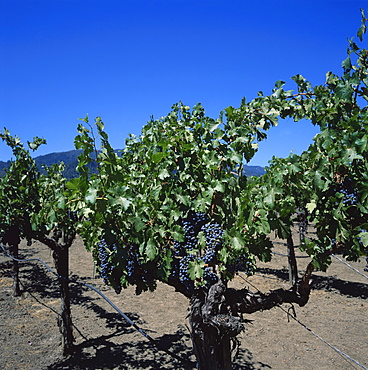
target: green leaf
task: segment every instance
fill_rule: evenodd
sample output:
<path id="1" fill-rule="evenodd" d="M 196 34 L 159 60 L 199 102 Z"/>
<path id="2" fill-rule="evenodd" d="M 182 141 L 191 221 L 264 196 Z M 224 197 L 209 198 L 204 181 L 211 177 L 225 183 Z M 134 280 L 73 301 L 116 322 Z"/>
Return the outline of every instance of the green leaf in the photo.
<path id="1" fill-rule="evenodd" d="M 184 196 L 180 194 L 175 195 L 177 196 L 178 201 L 184 205 L 189 206 L 191 202 L 189 197 L 188 196 Z"/>
<path id="2" fill-rule="evenodd" d="M 206 236 L 204 232 L 200 231 L 197 236 L 198 237 L 198 241 L 197 243 L 201 250 L 204 250 L 205 249 L 207 244 L 206 241 Z"/>
<path id="3" fill-rule="evenodd" d="M 163 152 L 157 152 L 159 153 L 154 153 L 151 158 L 152 158 L 152 159 L 155 164 L 157 164 L 165 157 L 165 153 Z"/>
<path id="4" fill-rule="evenodd" d="M 239 250 L 243 248 L 245 244 L 245 242 L 243 238 L 239 235 L 231 238 L 232 245 L 233 245 L 236 250 Z"/>
<path id="5" fill-rule="evenodd" d="M 313 174 L 313 180 L 314 186 L 318 189 L 323 190 L 325 187 L 325 180 L 323 175 L 320 171 L 316 170 L 315 170 Z"/>
<path id="6" fill-rule="evenodd" d="M 368 148 L 368 136 L 366 135 L 363 136 L 363 137 L 357 140 L 356 139 L 355 145 L 359 148 L 359 152 L 366 152 Z"/>
<path id="7" fill-rule="evenodd" d="M 279 80 L 275 82 L 275 87 L 279 89 L 280 88 L 281 88 L 285 85 L 285 81 L 281 80 Z"/>
<path id="8" fill-rule="evenodd" d="M 225 184 L 219 181 L 216 181 L 212 182 L 213 191 L 214 190 L 218 192 L 223 193 L 225 190 Z"/>
<path id="9" fill-rule="evenodd" d="M 135 231 L 139 233 L 142 229 L 143 230 L 146 225 L 144 221 L 140 218 L 135 216 L 131 216 L 128 220 L 134 227 Z"/>
<path id="10" fill-rule="evenodd" d="M 185 236 L 183 232 L 175 231 L 171 231 L 171 234 L 174 239 L 180 242 L 184 242 L 185 240 Z"/>
<path id="11" fill-rule="evenodd" d="M 102 120 L 101 121 L 101 117 L 96 117 L 95 122 L 96 125 L 99 132 L 102 132 L 104 129 L 104 124 Z"/>
<path id="12" fill-rule="evenodd" d="M 203 269 L 205 265 L 204 261 L 200 260 L 201 261 L 196 260 L 194 261 L 190 261 L 188 264 L 188 273 L 191 280 L 201 279 L 203 277 L 203 273 L 204 273 Z"/>
<path id="13" fill-rule="evenodd" d="M 132 203 L 131 200 L 128 199 L 124 197 L 120 196 L 116 197 L 111 197 L 109 200 L 110 205 L 118 205 L 122 206 L 123 210 L 125 210 L 126 211 Z"/>
<path id="14" fill-rule="evenodd" d="M 362 232 L 357 236 L 361 238 L 361 241 L 365 247 L 368 247 L 368 232 L 366 231 Z"/>
<path id="15" fill-rule="evenodd" d="M 274 188 L 271 188 L 267 195 L 264 198 L 264 202 L 267 206 L 271 207 L 273 206 L 275 202 L 275 198 L 276 192 Z"/>
<path id="16" fill-rule="evenodd" d="M 70 180 L 66 183 L 66 188 L 70 189 L 71 190 L 79 190 L 80 186 L 80 178 L 74 178 Z"/>
<path id="17" fill-rule="evenodd" d="M 153 240 L 151 239 L 149 239 L 145 247 L 145 253 L 149 260 L 154 260 L 157 255 L 158 250 Z"/>
<path id="18" fill-rule="evenodd" d="M 348 82 L 343 82 L 345 83 L 340 83 L 336 88 L 335 92 L 337 97 L 344 100 L 350 100 L 352 97 L 353 92 L 354 94 L 354 90 L 352 87 Z"/>
<path id="19" fill-rule="evenodd" d="M 62 210 L 64 210 L 66 205 L 66 200 L 64 196 L 60 196 L 58 200 L 57 207 Z"/>
<path id="20" fill-rule="evenodd" d="M 213 123 L 212 121 L 208 128 L 210 132 L 213 132 L 214 131 L 219 127 L 220 123 L 215 121 Z"/>
<path id="21" fill-rule="evenodd" d="M 312 201 L 306 204 L 306 208 L 310 214 L 311 213 L 313 212 L 313 211 L 317 206 L 315 201 L 313 199 Z"/>
<path id="22" fill-rule="evenodd" d="M 348 57 L 342 62 L 342 66 L 345 70 L 346 69 L 350 70 L 352 67 L 350 55 L 348 55 Z"/>
<path id="23" fill-rule="evenodd" d="M 165 180 L 163 179 L 170 177 L 170 173 L 169 172 L 166 168 L 163 168 L 160 172 L 158 176 L 161 180 Z"/>
<path id="24" fill-rule="evenodd" d="M 236 163 L 241 164 L 242 162 L 242 158 L 243 160 L 242 154 L 238 153 L 234 151 L 234 152 L 231 153 L 230 160 Z"/>
<path id="25" fill-rule="evenodd" d="M 361 17 L 362 19 L 360 28 L 358 30 L 357 35 L 362 43 L 363 40 L 363 34 L 367 33 L 366 32 L 366 23 L 367 19 L 365 15 L 364 9 L 360 9 L 361 13 Z"/>
<path id="26" fill-rule="evenodd" d="M 86 202 L 89 203 L 94 204 L 96 202 L 97 194 L 97 189 L 93 188 L 90 188 L 87 193 L 85 199 Z"/>
<path id="27" fill-rule="evenodd" d="M 353 161 L 355 159 L 362 159 L 364 158 L 360 155 L 356 153 L 355 149 L 351 148 L 347 148 L 344 153 L 344 155 L 342 159 L 344 164 L 346 165 L 350 165 Z"/>

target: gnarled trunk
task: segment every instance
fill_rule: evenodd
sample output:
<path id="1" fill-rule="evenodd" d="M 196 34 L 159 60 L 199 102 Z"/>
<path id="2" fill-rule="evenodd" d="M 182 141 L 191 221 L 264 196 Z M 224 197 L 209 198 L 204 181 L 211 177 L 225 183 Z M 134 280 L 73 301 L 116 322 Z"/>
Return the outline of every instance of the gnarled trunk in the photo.
<path id="1" fill-rule="evenodd" d="M 242 313 L 252 313 L 257 311 L 270 309 L 282 303 L 296 303 L 300 306 L 304 306 L 308 302 L 310 291 L 309 281 L 313 270 L 313 264 L 310 262 L 302 279 L 297 281 L 289 290 L 277 289 L 266 293 L 256 292 L 252 292 L 246 289 L 238 290 L 226 287 L 221 281 L 213 285 L 207 293 L 204 289 L 197 289 L 191 298 L 191 302 L 190 321 L 193 350 L 200 370 L 230 370 L 232 367 L 232 358 L 238 346 L 237 334 L 240 334 L 244 327 L 240 319 Z"/>
<path id="2" fill-rule="evenodd" d="M 232 351 L 237 347 L 231 344 L 237 343 L 236 337 L 244 328 L 239 318 L 231 315 L 227 311 L 226 303 L 224 306 L 224 295 L 226 288 L 222 281 L 211 287 L 208 293 L 200 289 L 195 293 L 191 300 L 191 308 L 190 319 L 193 348 L 197 361 L 199 370 L 229 370 L 233 367 L 231 365 L 232 359 Z"/>

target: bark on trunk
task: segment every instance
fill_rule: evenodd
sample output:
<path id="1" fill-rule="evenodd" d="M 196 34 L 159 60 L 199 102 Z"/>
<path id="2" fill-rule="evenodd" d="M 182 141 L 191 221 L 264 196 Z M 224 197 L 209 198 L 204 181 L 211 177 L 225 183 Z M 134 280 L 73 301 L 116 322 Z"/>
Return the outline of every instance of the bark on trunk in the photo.
<path id="1" fill-rule="evenodd" d="M 224 306 L 224 294 L 227 288 L 220 282 L 210 288 L 208 293 L 202 290 L 200 290 L 192 297 L 190 319 L 193 350 L 200 370 L 231 370 L 232 366 L 232 350 L 237 347 L 231 344 L 237 343 L 236 337 L 244 328 L 239 318 L 228 314 L 226 304 Z"/>
<path id="2" fill-rule="evenodd" d="M 62 278 L 58 278 L 60 288 L 61 298 L 61 309 L 60 316 L 58 319 L 58 325 L 61 333 L 62 339 L 62 343 L 64 355 L 71 353 L 73 350 L 73 345 L 74 339 L 73 337 L 72 324 L 70 302 L 70 296 L 69 285 L 68 281 Z M 64 278 L 68 278 L 69 272 L 69 248 L 67 247 L 65 248 L 59 248 L 53 251 L 53 256 L 57 273 Z"/>
<path id="3" fill-rule="evenodd" d="M 10 249 L 10 255 L 14 258 L 18 259 L 20 238 L 19 226 L 13 225 L 6 231 L 2 239 L 2 242 L 9 245 Z M 19 265 L 18 261 L 14 260 L 13 259 L 12 266 L 13 290 L 13 296 L 16 297 L 21 295 L 19 279 Z"/>
<path id="4" fill-rule="evenodd" d="M 194 294 L 190 296 L 191 302 L 190 321 L 193 350 L 200 370 L 231 370 L 231 363 L 238 345 L 237 336 L 244 328 L 240 318 L 243 313 L 250 314 L 258 311 L 270 309 L 283 303 L 295 303 L 302 307 L 308 302 L 310 293 L 310 286 L 309 282 L 314 269 L 312 261 L 307 267 L 302 279 L 297 281 L 290 289 L 276 289 L 266 293 L 252 292 L 247 289 L 239 289 L 228 288 L 221 282 L 214 284 L 207 293 L 204 289 L 197 289 Z M 169 284 L 173 286 L 179 291 L 185 293 L 178 281 L 171 280 Z"/>
<path id="5" fill-rule="evenodd" d="M 231 311 L 250 314 L 258 311 L 267 310 L 283 303 L 295 303 L 302 307 L 306 305 L 309 299 L 310 291 L 310 285 L 309 283 L 311 275 L 314 269 L 312 261 L 310 262 L 306 270 L 302 279 L 297 282 L 294 286 L 287 290 L 281 288 L 264 293 L 258 292 L 252 292 L 247 289 L 235 290 L 237 289 L 226 289 L 225 296 L 226 300 L 231 306 Z"/>
<path id="6" fill-rule="evenodd" d="M 75 233 L 67 234 L 63 233 L 63 231 L 59 229 L 55 229 L 53 235 L 50 237 L 42 234 L 35 236 L 35 238 L 50 248 L 53 252 L 54 261 L 57 272 L 62 278 L 58 278 L 61 296 L 61 311 L 60 316 L 58 319 L 58 324 L 62 337 L 62 342 L 64 355 L 71 353 L 74 349 L 73 341 L 74 342 L 72 327 L 72 324 L 70 302 L 69 282 L 63 278 L 68 278 L 69 274 L 69 249 L 75 238 Z M 60 238 L 62 238 L 62 242 L 59 243 Z"/>
<path id="7" fill-rule="evenodd" d="M 298 275 L 297 264 L 295 256 L 295 253 L 293 240 L 291 234 L 287 239 L 288 256 L 289 274 L 289 281 L 290 285 L 294 286 L 296 283 L 298 279 Z"/>
<path id="8" fill-rule="evenodd" d="M 12 275 L 13 279 L 13 296 L 16 297 L 20 296 L 21 294 L 19 280 L 19 265 L 18 261 L 14 260 L 13 261 Z M 10 251 L 11 255 L 15 258 L 18 258 L 19 248 L 19 244 L 13 244 L 15 245 L 11 245 Z"/>

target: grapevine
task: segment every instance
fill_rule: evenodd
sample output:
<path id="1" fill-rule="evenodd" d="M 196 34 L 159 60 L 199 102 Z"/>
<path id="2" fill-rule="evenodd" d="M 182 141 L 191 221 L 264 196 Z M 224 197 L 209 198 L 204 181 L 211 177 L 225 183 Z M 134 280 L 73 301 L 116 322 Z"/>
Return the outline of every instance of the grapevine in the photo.
<path id="1" fill-rule="evenodd" d="M 0 206 L 6 216 L 0 215 L 0 231 L 7 231 L 16 215 L 23 236 L 43 241 L 57 254 L 65 251 L 64 245 L 70 246 L 77 232 L 97 260 L 102 278 L 118 292 L 129 285 L 135 285 L 137 294 L 149 289 L 154 290 L 158 281 L 170 284 L 191 299 L 190 317 L 194 350 L 201 369 L 231 368 L 230 355 L 231 342 L 243 328 L 239 318 L 243 314 L 271 308 L 284 302 L 306 305 L 310 294 L 310 279 L 314 269 L 326 270 L 331 262 L 331 254 L 341 251 L 346 259 L 356 261 L 367 253 L 368 241 L 368 152 L 367 130 L 368 114 L 364 101 L 368 101 L 368 52 L 349 39 L 348 57 L 342 62 L 343 76 L 327 73 L 326 83 L 315 87 L 301 75 L 292 76 L 297 91 L 284 90 L 285 81 L 277 81 L 269 96 L 260 91 L 256 98 L 248 102 L 244 98 L 238 106 L 225 108 L 216 119 L 207 116 L 200 103 L 191 108 L 180 102 L 174 105 L 168 114 L 158 119 L 152 118 L 143 128 L 140 137 L 130 136 L 119 157 L 112 148 L 100 117 L 96 118 L 97 136 L 87 116 L 79 126 L 74 146 L 81 151 L 78 161 L 80 177 L 66 182 L 57 168 L 51 169 L 48 176 L 40 178 L 29 155 L 23 158 L 29 165 L 13 170 L 20 180 L 28 181 L 21 170 L 32 169 L 31 187 L 20 187 L 7 176 L 0 186 Z M 256 154 L 258 142 L 266 138 L 268 128 L 277 125 L 279 118 L 306 119 L 321 129 L 308 149 L 300 155 L 291 154 L 288 158 L 273 158 L 264 175 L 256 179 L 244 175 L 244 166 Z M 255 271 L 257 260 L 267 262 L 271 259 L 273 245 L 269 235 L 273 233 L 287 241 L 289 268 L 291 272 L 290 289 L 280 288 L 265 294 L 244 289 L 234 291 L 226 285 L 239 270 L 251 274 Z M 297 211 L 308 210 L 308 220 L 315 225 L 316 237 L 301 237 L 301 248 L 311 259 L 301 279 L 297 269 L 292 236 L 292 227 Z M 29 203 L 14 214 L 7 213 L 15 202 L 8 196 L 7 185 L 20 191 L 18 197 L 23 205 Z M 361 41 L 367 19 L 362 11 L 362 24 L 357 35 Z M 87 165 L 95 160 L 98 173 L 90 173 Z M 62 232 L 48 237 L 55 230 Z M 63 244 L 57 242 L 63 235 Z"/>

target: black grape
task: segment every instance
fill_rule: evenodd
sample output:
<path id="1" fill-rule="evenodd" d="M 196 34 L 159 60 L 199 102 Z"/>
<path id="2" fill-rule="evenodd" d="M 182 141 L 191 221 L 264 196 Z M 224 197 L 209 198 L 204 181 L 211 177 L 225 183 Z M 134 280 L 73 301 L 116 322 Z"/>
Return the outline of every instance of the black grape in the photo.
<path id="1" fill-rule="evenodd" d="M 104 239 L 103 239 L 99 241 L 98 246 L 99 258 L 100 274 L 102 279 L 104 280 L 105 284 L 108 284 L 108 276 L 112 269 L 112 267 L 109 261 L 109 257 L 107 249 L 107 245 Z"/>
<path id="2" fill-rule="evenodd" d="M 119 294 L 122 289 L 120 282 L 120 278 L 121 274 L 113 267 L 109 260 L 109 253 L 112 250 L 116 250 L 116 245 L 108 246 L 105 240 L 101 239 L 98 244 L 99 260 L 100 273 L 101 277 L 107 286 L 109 282 L 113 282 L 113 286 L 116 293 Z"/>
<path id="3" fill-rule="evenodd" d="M 244 273 L 251 274 L 253 271 L 253 266 L 246 255 L 242 255 L 238 257 L 231 263 L 227 264 L 226 267 L 228 271 L 232 274 L 234 274 L 239 271 L 246 272 Z"/>
<path id="4" fill-rule="evenodd" d="M 184 242 L 173 241 L 173 257 L 171 273 L 171 277 L 177 278 L 186 288 L 189 292 L 194 289 L 194 283 L 190 278 L 188 272 L 189 262 L 196 259 L 204 262 L 205 266 L 214 265 L 216 261 L 216 254 L 222 244 L 222 238 L 224 233 L 219 224 L 215 223 L 211 223 L 207 216 L 203 213 L 196 212 L 191 212 L 187 218 L 181 219 L 180 224 L 183 228 L 185 232 L 185 238 Z M 210 268 L 205 267 L 203 278 L 207 284 L 211 285 L 218 280 L 217 276 Z M 199 232 L 203 232 L 206 239 L 206 247 L 199 251 L 198 242 L 198 236 Z"/>
<path id="5" fill-rule="evenodd" d="M 184 242 L 180 242 L 175 240 L 172 247 L 173 251 L 172 255 L 171 272 L 170 278 L 177 279 L 190 293 L 195 287 L 195 283 L 189 278 L 188 267 L 190 262 L 195 260 L 204 262 L 202 286 L 209 287 L 218 281 L 218 277 L 215 272 L 215 268 L 218 263 L 218 252 L 223 247 L 224 237 L 224 231 L 217 222 L 212 222 L 204 213 L 192 212 L 186 218 L 182 218 L 179 223 L 183 228 L 185 232 Z M 241 255 L 232 262 L 225 266 L 230 274 L 234 274 L 238 271 L 243 271 L 250 274 L 253 270 L 253 265 L 248 259 L 247 255 Z M 205 245 L 198 245 L 198 240 L 200 231 L 205 236 Z"/>
<path id="6" fill-rule="evenodd" d="M 348 178 L 345 178 L 339 185 L 339 192 L 343 194 L 344 195 L 343 200 L 343 204 L 347 206 L 352 206 L 357 204 L 358 200 L 358 194 L 352 180 Z"/>

